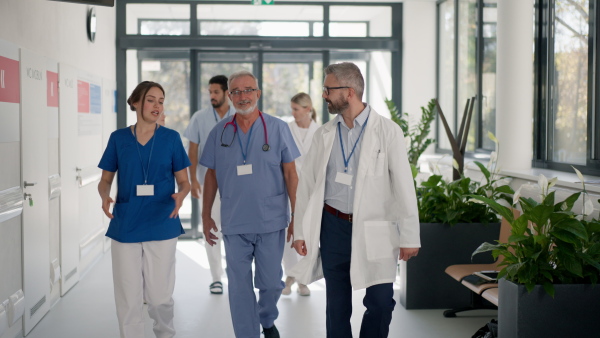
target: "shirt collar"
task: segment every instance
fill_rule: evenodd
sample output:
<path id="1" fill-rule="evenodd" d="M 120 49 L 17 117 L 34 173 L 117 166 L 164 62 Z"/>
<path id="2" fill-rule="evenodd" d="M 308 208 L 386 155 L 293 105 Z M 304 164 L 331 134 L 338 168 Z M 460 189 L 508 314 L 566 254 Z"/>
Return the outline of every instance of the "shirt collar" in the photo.
<path id="1" fill-rule="evenodd" d="M 364 108 L 354 120 L 355 127 L 358 126 L 363 127 L 366 121 L 370 114 L 371 109 L 369 105 L 368 104 L 363 102 Z M 349 129 L 344 120 L 341 114 L 337 116 L 338 122 L 341 122 L 342 125 L 348 129 Z"/>

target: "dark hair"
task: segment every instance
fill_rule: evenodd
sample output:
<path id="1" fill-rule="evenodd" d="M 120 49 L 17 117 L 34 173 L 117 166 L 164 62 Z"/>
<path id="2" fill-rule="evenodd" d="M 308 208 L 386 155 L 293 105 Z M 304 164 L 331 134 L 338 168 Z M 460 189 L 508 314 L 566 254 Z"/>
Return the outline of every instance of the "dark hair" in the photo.
<path id="1" fill-rule="evenodd" d="M 228 88 L 228 83 L 227 85 L 228 79 L 225 75 L 219 75 L 212 77 L 209 81 L 209 85 L 212 84 L 220 84 L 223 91 L 226 92 Z"/>
<path id="2" fill-rule="evenodd" d="M 306 108 L 310 107 L 311 114 L 311 118 L 315 123 L 316 121 L 316 112 L 313 106 L 312 101 L 309 95 L 303 92 L 300 92 L 292 97 L 291 102 L 295 103 L 299 105 L 304 108 Z"/>
<path id="3" fill-rule="evenodd" d="M 138 84 L 131 94 L 127 101 L 130 107 L 130 111 L 136 111 L 133 105 L 134 103 L 139 102 L 144 99 L 149 90 L 154 87 L 159 88 L 165 96 L 165 92 L 162 86 L 158 83 L 150 81 L 144 81 Z M 139 112 L 142 113 L 144 112 Z"/>

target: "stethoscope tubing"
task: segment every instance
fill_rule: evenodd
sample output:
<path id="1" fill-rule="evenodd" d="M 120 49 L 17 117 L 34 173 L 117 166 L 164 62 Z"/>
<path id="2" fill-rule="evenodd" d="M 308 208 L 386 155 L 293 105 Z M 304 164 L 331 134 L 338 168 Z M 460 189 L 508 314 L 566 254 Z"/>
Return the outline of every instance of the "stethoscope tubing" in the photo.
<path id="1" fill-rule="evenodd" d="M 224 127 L 222 131 L 220 141 L 221 139 L 221 146 L 226 147 L 230 147 L 233 143 L 235 136 L 237 132 L 237 128 L 236 119 L 237 113 L 235 113 L 230 122 L 225 123 Z M 270 149 L 270 146 L 268 142 L 268 132 L 266 126 L 266 125 L 262 112 L 259 111 L 259 116 L 261 119 L 263 126 L 265 140 L 265 144 L 262 146 L 262 150 L 266 152 Z M 223 136 L 224 132 L 229 125 L 232 125 L 234 129 L 234 134 L 232 140 L 229 144 L 224 143 L 223 140 Z"/>

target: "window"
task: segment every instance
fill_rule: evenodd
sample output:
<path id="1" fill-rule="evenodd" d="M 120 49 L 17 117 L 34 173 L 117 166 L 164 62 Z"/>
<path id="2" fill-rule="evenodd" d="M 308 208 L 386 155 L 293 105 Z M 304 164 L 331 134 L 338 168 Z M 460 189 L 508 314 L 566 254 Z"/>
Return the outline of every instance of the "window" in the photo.
<path id="1" fill-rule="evenodd" d="M 595 47 L 590 42 L 592 37 L 590 15 L 594 11 L 592 3 L 588 0 L 536 0 L 535 40 L 536 87 L 535 98 L 536 109 L 535 158 L 532 164 L 537 167 L 568 171 L 572 171 L 572 165 L 589 174 L 599 174 L 598 153 L 593 141 L 598 138 L 593 123 L 596 119 L 592 110 L 594 95 L 590 95 L 595 84 L 593 70 L 589 65 L 593 64 Z"/>
<path id="2" fill-rule="evenodd" d="M 438 3 L 438 79 L 437 98 L 449 125 L 455 137 L 463 116 L 467 99 L 476 98 L 468 136 L 467 147 L 468 152 L 490 151 L 494 150 L 494 144 L 487 136 L 488 132 L 495 133 L 495 121 L 496 39 L 497 5 L 496 0 L 448 0 Z M 440 120 L 438 126 L 438 150 L 449 151 L 451 147 Z"/>

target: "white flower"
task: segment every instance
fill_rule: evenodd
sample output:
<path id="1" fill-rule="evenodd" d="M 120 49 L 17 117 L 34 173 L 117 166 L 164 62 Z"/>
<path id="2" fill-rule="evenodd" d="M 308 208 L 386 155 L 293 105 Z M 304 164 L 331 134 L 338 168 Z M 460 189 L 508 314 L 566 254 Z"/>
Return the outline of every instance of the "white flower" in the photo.
<path id="1" fill-rule="evenodd" d="M 459 165 L 457 161 L 455 161 L 457 160 L 453 158 L 452 160 L 452 164 L 453 168 L 457 170 L 458 172 L 459 168 Z"/>
<path id="2" fill-rule="evenodd" d="M 489 139 L 493 141 L 493 142 L 497 144 L 498 142 L 498 141 L 494 134 L 490 131 L 488 131 L 488 135 Z"/>
<path id="3" fill-rule="evenodd" d="M 585 184 L 584 182 L 585 180 L 582 174 L 579 170 L 572 166 L 572 167 L 576 173 L 579 179 L 582 184 L 582 189 L 585 190 Z"/>
<path id="4" fill-rule="evenodd" d="M 557 183 L 558 179 L 557 177 L 553 177 L 555 178 L 550 179 L 548 183 L 548 188 L 551 188 L 552 187 Z"/>
<path id="5" fill-rule="evenodd" d="M 467 201 L 480 204 L 484 204 L 486 203 L 482 201 L 477 199 L 476 199 L 471 198 Z"/>
<path id="6" fill-rule="evenodd" d="M 548 191 L 548 181 L 546 177 L 542 174 L 541 173 L 538 180 L 538 184 L 540 187 L 542 196 L 546 196 L 546 195 Z"/>
<path id="7" fill-rule="evenodd" d="M 513 205 L 516 205 L 518 203 L 521 196 L 521 190 L 523 186 L 524 185 L 521 185 L 518 190 L 514 193 L 513 200 Z"/>
<path id="8" fill-rule="evenodd" d="M 594 205 L 592 199 L 588 197 L 589 198 L 585 198 L 586 196 L 584 195 L 584 199 L 586 200 L 583 207 L 583 215 L 585 215 L 587 216 L 592 214 L 594 210 Z"/>

